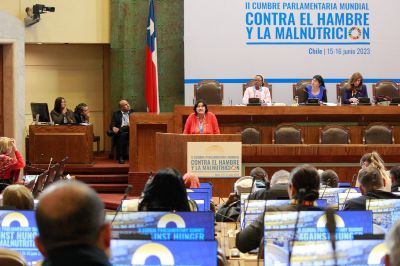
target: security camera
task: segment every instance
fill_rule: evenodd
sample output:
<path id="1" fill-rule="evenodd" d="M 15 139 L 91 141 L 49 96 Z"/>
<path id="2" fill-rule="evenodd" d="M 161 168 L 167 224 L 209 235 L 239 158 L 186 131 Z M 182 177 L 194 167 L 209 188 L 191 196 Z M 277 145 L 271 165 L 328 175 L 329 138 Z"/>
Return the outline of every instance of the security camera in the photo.
<path id="1" fill-rule="evenodd" d="M 25 10 L 26 14 L 27 12 L 27 17 L 24 18 L 25 26 L 27 27 L 35 24 L 39 22 L 40 20 L 40 14 L 43 14 L 49 12 L 55 12 L 55 7 L 50 7 L 43 5 L 39 4 L 35 4 L 32 8 L 28 7 Z"/>

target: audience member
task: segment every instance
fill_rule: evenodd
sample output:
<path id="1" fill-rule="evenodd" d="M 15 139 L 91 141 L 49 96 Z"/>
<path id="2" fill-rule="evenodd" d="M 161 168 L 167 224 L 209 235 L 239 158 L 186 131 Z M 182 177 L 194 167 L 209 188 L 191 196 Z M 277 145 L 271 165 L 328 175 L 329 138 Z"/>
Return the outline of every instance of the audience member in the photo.
<path id="1" fill-rule="evenodd" d="M 166 168 L 158 171 L 152 179 L 146 186 L 143 192 L 143 197 L 139 205 L 139 211 L 190 211 L 187 193 L 183 180 L 180 174 L 176 169 L 170 168 Z"/>
<path id="2" fill-rule="evenodd" d="M 7 184 L 19 183 L 19 175 L 20 169 L 22 169 L 26 166 L 23 158 L 21 154 L 17 149 L 16 144 L 14 139 L 6 137 L 0 137 L 0 182 Z M 1 190 L 5 188 L 2 186 Z"/>
<path id="3" fill-rule="evenodd" d="M 392 181 L 391 192 L 399 192 L 400 178 L 400 166 L 395 166 L 391 168 L 390 172 L 390 176 Z"/>
<path id="4" fill-rule="evenodd" d="M 271 95 L 269 89 L 269 88 L 264 86 L 264 79 L 262 75 L 256 75 L 254 79 L 254 86 L 249 87 L 245 90 L 242 101 L 243 104 L 248 104 L 249 102 L 249 98 L 259 98 L 261 103 L 271 103 Z"/>
<path id="5" fill-rule="evenodd" d="M 400 220 L 399 220 L 391 227 L 390 232 L 386 234 L 385 241 L 386 246 L 389 251 L 389 254 L 385 255 L 385 265 L 388 266 L 396 266 L 400 265 Z"/>
<path id="6" fill-rule="evenodd" d="M 374 152 L 364 154 L 360 160 L 360 165 L 362 169 L 363 169 L 369 166 L 372 166 L 378 169 L 381 174 L 381 176 L 385 179 L 384 190 L 390 192 L 391 190 L 391 185 L 392 183 L 390 177 L 387 172 L 383 160 L 378 153 L 374 151 Z M 358 186 L 358 182 L 359 180 L 357 178 L 357 182 L 356 186 Z"/>
<path id="7" fill-rule="evenodd" d="M 42 266 L 61 266 L 65 265 L 84 266 L 111 266 L 107 255 L 109 251 L 111 235 L 111 225 L 105 222 L 105 216 L 104 205 L 94 190 L 82 183 L 77 181 L 59 181 L 50 186 L 40 195 L 38 207 L 36 213 L 36 218 L 39 234 L 35 239 L 35 243 L 39 250 L 45 258 Z"/>
<path id="8" fill-rule="evenodd" d="M 362 196 L 355 198 L 349 200 L 345 202 L 343 210 L 366 210 L 366 199 L 400 199 L 400 197 L 390 192 L 384 190 L 386 179 L 382 178 L 381 171 L 375 167 L 371 165 L 360 171 L 358 175 L 358 179 Z"/>
<path id="9" fill-rule="evenodd" d="M 5 208 L 9 207 L 13 209 L 22 210 L 33 210 L 34 208 L 34 199 L 32 194 L 30 190 L 23 185 L 15 184 L 14 185 L 10 185 L 5 188 L 2 193 L 3 208 L 4 207 Z"/>
<path id="10" fill-rule="evenodd" d="M 81 123 L 85 123 L 87 124 L 89 123 L 90 113 L 88 105 L 84 103 L 81 103 L 75 107 L 75 109 L 74 114 L 76 123 L 81 124 Z"/>
<path id="11" fill-rule="evenodd" d="M 60 125 L 64 124 L 68 124 L 75 123 L 75 115 L 73 111 L 67 108 L 66 101 L 63 97 L 57 97 L 55 101 L 54 108 L 50 113 L 52 121 L 56 124 L 60 124 Z"/>
<path id="12" fill-rule="evenodd" d="M 290 205 L 275 207 L 268 207 L 266 211 L 286 211 L 307 210 L 321 210 L 320 208 L 314 207 L 315 203 L 319 196 L 320 179 L 317 170 L 313 167 L 309 165 L 303 165 L 292 170 L 289 179 L 288 193 L 291 200 Z M 259 246 L 264 234 L 264 214 L 262 214 L 251 224 L 236 235 L 236 247 L 242 252 L 247 252 L 259 247 Z"/>
<path id="13" fill-rule="evenodd" d="M 310 85 L 306 86 L 305 90 L 305 99 L 306 103 L 309 98 L 315 98 L 319 99 L 320 102 L 327 102 L 327 94 L 325 86 L 324 79 L 319 75 L 315 75 L 312 80 Z"/>
<path id="14" fill-rule="evenodd" d="M 203 100 L 198 100 L 194 106 L 194 113 L 190 114 L 186 121 L 183 134 L 220 134 L 217 118 L 213 113 L 208 111 L 207 103 Z"/>
<path id="15" fill-rule="evenodd" d="M 321 183 L 321 187 L 333 188 L 337 188 L 339 183 L 339 178 L 336 172 L 331 169 L 323 171 L 320 175 Z"/>
<path id="16" fill-rule="evenodd" d="M 363 78 L 361 74 L 362 73 L 357 72 L 353 73 L 349 81 L 349 85 L 350 85 L 344 92 L 344 94 L 343 103 L 348 104 L 355 103 L 353 104 L 358 104 L 359 102 L 358 98 L 364 97 L 368 97 L 368 94 L 367 89 L 365 84 L 363 84 Z"/>
<path id="17" fill-rule="evenodd" d="M 184 183 L 186 188 L 200 188 L 200 182 L 198 176 L 192 173 L 188 172 L 183 177 Z"/>
<path id="18" fill-rule="evenodd" d="M 113 113 L 113 114 L 110 126 L 110 130 L 108 131 L 108 135 L 113 136 L 113 144 L 116 145 L 116 150 L 118 162 L 121 164 L 124 164 L 126 159 L 128 159 L 129 135 L 129 119 L 130 113 L 134 112 L 134 110 L 130 108 L 130 106 L 127 100 L 121 100 L 119 103 L 120 110 Z"/>
<path id="19" fill-rule="evenodd" d="M 290 174 L 288 171 L 284 170 L 279 170 L 272 175 L 270 183 L 270 188 L 265 187 L 267 188 L 260 190 L 259 190 L 249 195 L 248 199 L 251 200 L 260 200 L 265 199 L 263 200 L 280 199 L 289 199 L 288 190 L 289 178 Z"/>

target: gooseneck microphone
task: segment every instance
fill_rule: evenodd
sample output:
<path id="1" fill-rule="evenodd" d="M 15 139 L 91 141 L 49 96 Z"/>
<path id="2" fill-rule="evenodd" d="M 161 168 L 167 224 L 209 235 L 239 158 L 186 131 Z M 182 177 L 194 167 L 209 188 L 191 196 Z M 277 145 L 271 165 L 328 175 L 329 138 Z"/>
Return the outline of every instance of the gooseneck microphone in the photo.
<path id="1" fill-rule="evenodd" d="M 128 185 L 125 190 L 123 198 L 122 198 L 120 203 L 111 222 L 111 226 L 112 225 L 119 212 L 121 211 L 123 202 L 127 198 L 133 187 L 131 186 L 133 185 Z"/>
<path id="2" fill-rule="evenodd" d="M 346 200 L 347 201 L 350 191 L 353 186 L 353 183 L 355 178 L 357 174 L 354 174 L 352 177 L 350 185 L 350 188 L 348 188 L 346 196 L 343 202 L 342 209 L 340 210 L 344 210 L 345 204 Z"/>
<path id="3" fill-rule="evenodd" d="M 337 266 L 337 262 L 336 243 L 336 228 L 335 211 L 331 208 L 327 207 L 325 213 L 327 221 L 326 226 L 328 230 L 330 236 L 330 240 L 332 248 L 333 253 L 334 265 Z"/>
<path id="4" fill-rule="evenodd" d="M 289 243 L 288 261 L 288 265 L 290 266 L 291 265 L 291 261 L 292 253 L 294 242 L 296 239 L 298 227 L 299 217 L 300 217 L 300 213 L 306 192 L 307 191 L 303 188 L 302 188 L 298 190 L 297 199 L 297 213 L 296 220 L 294 226 L 294 233 L 292 239 Z"/>

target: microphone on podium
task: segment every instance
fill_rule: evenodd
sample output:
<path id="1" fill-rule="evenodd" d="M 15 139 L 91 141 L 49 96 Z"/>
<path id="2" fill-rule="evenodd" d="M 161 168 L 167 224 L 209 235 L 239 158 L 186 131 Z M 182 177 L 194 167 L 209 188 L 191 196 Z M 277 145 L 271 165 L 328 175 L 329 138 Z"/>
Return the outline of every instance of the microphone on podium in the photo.
<path id="1" fill-rule="evenodd" d="M 127 198 L 133 187 L 132 185 L 128 185 L 125 190 L 123 198 L 122 198 L 120 203 L 111 222 L 111 226 L 112 225 L 119 212 L 121 211 L 123 202 Z"/>

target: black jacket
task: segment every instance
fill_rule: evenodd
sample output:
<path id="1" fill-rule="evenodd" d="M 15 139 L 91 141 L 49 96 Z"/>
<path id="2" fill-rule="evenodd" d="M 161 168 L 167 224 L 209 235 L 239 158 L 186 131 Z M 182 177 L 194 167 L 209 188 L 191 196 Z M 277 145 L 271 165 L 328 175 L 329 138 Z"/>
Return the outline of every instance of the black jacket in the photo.
<path id="1" fill-rule="evenodd" d="M 363 211 L 361 210 L 366 210 L 366 200 L 369 199 L 400 199 L 400 196 L 398 196 L 390 192 L 388 192 L 381 190 L 373 190 L 366 193 L 366 194 L 356 198 L 351 199 L 345 202 L 343 210 L 358 210 Z"/>
<path id="2" fill-rule="evenodd" d="M 268 189 L 262 189 L 255 192 L 249 195 L 248 199 L 251 200 L 270 200 L 285 199 L 289 199 L 288 190 L 288 184 L 276 184 L 267 190 Z"/>
<path id="3" fill-rule="evenodd" d="M 74 246 L 63 247 L 48 251 L 48 257 L 44 261 L 42 265 L 45 266 L 108 266 L 112 266 L 108 258 L 105 253 L 101 250 L 94 246 L 84 245 L 78 245 Z"/>
<path id="4" fill-rule="evenodd" d="M 122 113 L 119 109 L 118 111 L 114 112 L 112 116 L 112 119 L 110 125 L 110 129 L 111 131 L 113 127 L 121 128 L 122 122 Z M 130 109 L 129 112 L 129 114 L 135 111 L 132 109 Z"/>

